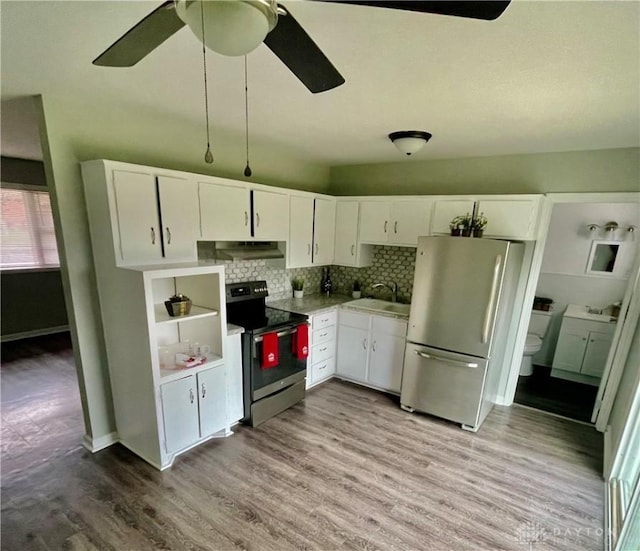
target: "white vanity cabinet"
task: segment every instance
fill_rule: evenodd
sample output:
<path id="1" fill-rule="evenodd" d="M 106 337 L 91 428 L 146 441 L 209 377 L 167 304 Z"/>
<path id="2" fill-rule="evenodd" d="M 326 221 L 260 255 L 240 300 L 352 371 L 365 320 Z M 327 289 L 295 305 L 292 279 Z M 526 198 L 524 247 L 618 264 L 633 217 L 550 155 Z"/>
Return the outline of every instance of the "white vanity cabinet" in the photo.
<path id="1" fill-rule="evenodd" d="M 335 372 L 336 343 L 337 321 L 337 310 L 333 309 L 314 314 L 310 316 L 310 329 L 311 333 L 310 346 L 310 356 L 308 361 L 306 386 L 309 388 L 331 377 Z"/>
<path id="2" fill-rule="evenodd" d="M 315 265 L 328 265 L 333 262 L 334 250 L 335 215 L 335 200 L 319 197 L 291 195 L 289 209 L 290 220 L 287 268 L 294 268 L 307 267 Z"/>
<path id="3" fill-rule="evenodd" d="M 612 323 L 569 317 L 564 316 L 562 323 L 552 365 L 552 376 L 585 382 L 592 382 L 588 378 L 601 378 L 615 331 L 616 324 Z M 574 377 L 578 374 L 587 377 L 583 379 Z M 597 385 L 597 380 L 592 383 Z"/>
<path id="4" fill-rule="evenodd" d="M 361 267 L 370 266 L 372 261 L 372 254 L 371 247 L 367 246 L 361 245 L 358 237 L 359 223 L 360 205 L 357 200 L 338 200 L 336 204 L 334 264 L 342 266 Z"/>
<path id="5" fill-rule="evenodd" d="M 365 200 L 360 203 L 360 215 L 359 238 L 360 242 L 374 244 L 385 244 L 416 247 L 418 236 L 428 235 L 432 201 L 418 197 L 402 200 L 394 200 L 390 197 L 386 197 L 379 200 Z"/>
<path id="6" fill-rule="evenodd" d="M 91 225 L 98 231 L 104 232 L 111 237 L 115 253 L 115 261 L 118 266 L 169 263 L 195 261 L 197 257 L 196 242 L 198 231 L 198 199 L 196 182 L 188 174 L 110 161 L 99 160 L 82 163 L 82 170 L 87 208 Z"/>
<path id="7" fill-rule="evenodd" d="M 286 241 L 289 236 L 289 218 L 286 214 L 289 210 L 289 197 L 287 193 L 255 188 L 229 180 L 211 177 L 198 179 L 198 187 L 200 214 L 200 235 L 203 240 L 218 241 Z"/>
<path id="8" fill-rule="evenodd" d="M 336 376 L 375 388 L 396 393 L 400 392 L 407 325 L 407 320 L 367 314 L 343 308 L 339 310 Z"/>

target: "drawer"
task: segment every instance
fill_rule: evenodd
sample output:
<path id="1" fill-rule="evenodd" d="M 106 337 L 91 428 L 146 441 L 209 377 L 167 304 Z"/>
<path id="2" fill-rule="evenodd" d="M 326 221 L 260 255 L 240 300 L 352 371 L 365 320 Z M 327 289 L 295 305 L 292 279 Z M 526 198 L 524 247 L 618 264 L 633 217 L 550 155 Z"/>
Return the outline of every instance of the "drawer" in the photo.
<path id="1" fill-rule="evenodd" d="M 318 329 L 313 331 L 312 336 L 311 346 L 327 342 L 335 341 L 336 335 L 336 326 L 332 325 L 324 328 Z"/>
<path id="2" fill-rule="evenodd" d="M 356 328 L 367 330 L 369 329 L 369 315 L 356 312 L 346 309 L 340 310 L 339 321 L 340 325 L 344 325 Z"/>
<path id="3" fill-rule="evenodd" d="M 372 316 L 372 332 L 377 332 L 399 337 L 406 338 L 408 322 L 406 321 L 388 317 L 378 316 Z"/>
<path id="4" fill-rule="evenodd" d="M 332 357 L 324 361 L 318 362 L 313 364 L 311 370 L 311 374 L 312 384 L 314 384 L 329 377 L 335 373 L 335 359 Z"/>
<path id="5" fill-rule="evenodd" d="M 337 310 L 332 310 L 326 312 L 315 315 L 313 315 L 312 320 L 312 328 L 315 332 L 315 330 L 319 329 L 333 325 L 336 325 L 337 319 Z"/>
<path id="6" fill-rule="evenodd" d="M 335 342 L 327 342 L 312 346 L 311 351 L 311 362 L 314 364 L 318 362 L 324 361 L 331 357 L 335 355 Z"/>

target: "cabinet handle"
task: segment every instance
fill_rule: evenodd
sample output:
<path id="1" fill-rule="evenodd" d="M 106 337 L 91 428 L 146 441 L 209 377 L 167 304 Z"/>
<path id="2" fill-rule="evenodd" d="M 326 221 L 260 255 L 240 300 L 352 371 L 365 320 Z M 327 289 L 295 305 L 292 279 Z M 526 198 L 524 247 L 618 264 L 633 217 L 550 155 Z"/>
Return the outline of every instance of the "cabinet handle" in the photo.
<path id="1" fill-rule="evenodd" d="M 256 212 L 256 227 L 259 227 L 260 223 L 260 217 L 258 212 Z"/>
<path id="2" fill-rule="evenodd" d="M 398 223 L 396 220 L 394 223 L 394 234 L 397 234 L 397 227 Z"/>
<path id="3" fill-rule="evenodd" d="M 153 227 L 152 227 L 150 228 L 151 242 L 153 244 L 155 244 L 155 238 L 156 240 L 155 231 Z"/>
<path id="4" fill-rule="evenodd" d="M 195 399 L 194 393 L 192 388 L 191 390 L 190 388 L 189 393 L 190 403 L 193 404 Z"/>
<path id="5" fill-rule="evenodd" d="M 307 253 L 309 257 L 311 254 L 311 244 L 308 244 L 307 249 L 308 252 Z"/>
<path id="6" fill-rule="evenodd" d="M 374 353 L 376 350 L 376 341 L 374 340 L 372 344 L 372 349 Z"/>
<path id="7" fill-rule="evenodd" d="M 322 370 L 324 369 L 328 366 L 325 364 L 321 366 L 317 369 Z"/>
<path id="8" fill-rule="evenodd" d="M 354 256 L 354 252 L 355 246 L 353 243 L 351 246 L 351 256 Z"/>
<path id="9" fill-rule="evenodd" d="M 587 339 L 588 338 L 584 337 L 583 336 L 582 341 L 586 341 Z"/>
<path id="10" fill-rule="evenodd" d="M 248 212 L 246 211 L 244 211 L 245 221 L 245 226 L 248 226 L 249 216 L 248 217 Z"/>
<path id="11" fill-rule="evenodd" d="M 594 339 L 591 339 L 590 341 L 591 343 L 595 342 Z"/>
<path id="12" fill-rule="evenodd" d="M 166 227 L 167 239 L 167 244 L 171 244 L 171 232 L 169 227 Z"/>
<path id="13" fill-rule="evenodd" d="M 323 352 L 327 350 L 327 347 L 323 347 L 325 348 L 322 348 L 318 351 Z"/>
<path id="14" fill-rule="evenodd" d="M 318 255 L 319 247 L 318 243 L 316 243 L 315 246 L 315 254 Z"/>
<path id="15" fill-rule="evenodd" d="M 319 335 L 320 337 L 324 337 L 328 335 L 328 333 L 324 333 Z"/>
<path id="16" fill-rule="evenodd" d="M 367 339 L 365 339 L 367 338 L 363 339 L 363 349 L 367 350 Z"/>
<path id="17" fill-rule="evenodd" d="M 202 383 L 201 386 L 201 395 L 203 399 L 205 398 L 206 394 L 206 388 L 205 383 Z"/>
<path id="18" fill-rule="evenodd" d="M 384 225 L 384 233 L 387 233 L 388 221 L 385 220 Z"/>

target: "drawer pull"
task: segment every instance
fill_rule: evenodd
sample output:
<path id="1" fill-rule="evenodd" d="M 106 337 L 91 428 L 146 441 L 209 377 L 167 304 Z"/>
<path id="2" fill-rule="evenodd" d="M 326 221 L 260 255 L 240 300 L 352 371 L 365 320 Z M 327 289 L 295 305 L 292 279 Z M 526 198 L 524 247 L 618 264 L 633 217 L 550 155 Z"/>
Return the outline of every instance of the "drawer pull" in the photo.
<path id="1" fill-rule="evenodd" d="M 327 350 L 327 347 L 325 347 L 318 350 L 321 352 L 323 352 Z"/>
<path id="2" fill-rule="evenodd" d="M 326 364 L 319 366 L 319 368 L 317 369 L 322 370 L 324 369 L 328 366 Z"/>
<path id="3" fill-rule="evenodd" d="M 464 367 L 473 368 L 477 368 L 479 364 L 475 363 L 469 363 L 455 360 L 447 358 L 440 356 L 429 354 L 416 350 L 415 353 L 420 356 L 427 359 L 432 359 L 445 362 Z"/>
<path id="4" fill-rule="evenodd" d="M 324 333 L 322 334 L 318 335 L 321 337 L 325 337 L 329 334 L 328 333 Z"/>

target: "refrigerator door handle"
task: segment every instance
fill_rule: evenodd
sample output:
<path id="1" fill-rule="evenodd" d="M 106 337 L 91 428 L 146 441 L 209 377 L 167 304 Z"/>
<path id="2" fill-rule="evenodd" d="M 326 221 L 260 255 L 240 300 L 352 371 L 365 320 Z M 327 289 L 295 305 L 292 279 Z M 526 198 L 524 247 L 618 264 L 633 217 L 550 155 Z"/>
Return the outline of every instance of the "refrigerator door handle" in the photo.
<path id="1" fill-rule="evenodd" d="M 485 312 L 485 314 L 481 341 L 483 344 L 488 342 L 491 323 L 494 309 L 500 271 L 502 260 L 502 255 L 497 255 L 494 264 L 492 284 L 488 303 Z"/>
<path id="2" fill-rule="evenodd" d="M 459 366 L 471 368 L 477 368 L 479 364 L 475 363 L 469 363 L 455 360 L 439 356 L 429 354 L 416 350 L 415 353 L 420 356 L 427 359 L 432 359 L 445 362 L 454 364 Z"/>

